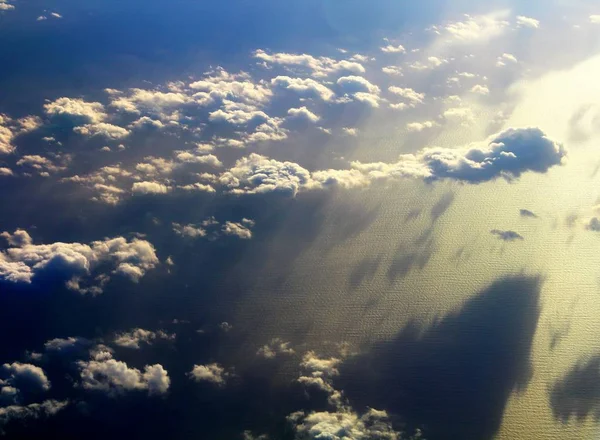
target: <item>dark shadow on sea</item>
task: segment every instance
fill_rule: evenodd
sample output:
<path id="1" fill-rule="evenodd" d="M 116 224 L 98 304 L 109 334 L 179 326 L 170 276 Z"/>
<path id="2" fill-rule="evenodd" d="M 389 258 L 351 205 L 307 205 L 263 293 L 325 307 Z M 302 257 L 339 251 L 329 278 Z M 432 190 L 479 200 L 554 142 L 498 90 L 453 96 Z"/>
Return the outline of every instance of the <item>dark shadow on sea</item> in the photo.
<path id="1" fill-rule="evenodd" d="M 531 375 L 530 351 L 539 316 L 539 298 L 542 281 L 539 277 L 518 276 L 499 280 L 465 303 L 462 309 L 445 317 L 423 332 L 415 325 L 409 325 L 390 342 L 380 344 L 347 362 L 341 372 L 340 387 L 356 408 L 369 407 L 386 410 L 405 419 L 408 427 L 424 427 L 427 439 L 462 439 L 483 440 L 492 439 L 499 429 L 507 400 L 512 392 L 526 388 Z"/>

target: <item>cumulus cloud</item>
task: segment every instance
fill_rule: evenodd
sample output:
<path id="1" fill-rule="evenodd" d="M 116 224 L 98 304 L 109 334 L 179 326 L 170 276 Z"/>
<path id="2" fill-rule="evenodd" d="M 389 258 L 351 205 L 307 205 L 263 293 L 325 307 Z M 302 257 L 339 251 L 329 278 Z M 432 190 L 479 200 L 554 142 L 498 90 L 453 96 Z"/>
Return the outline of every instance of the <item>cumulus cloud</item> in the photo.
<path id="1" fill-rule="evenodd" d="M 13 246 L 20 247 L 32 244 L 33 241 L 28 232 L 22 229 L 17 229 L 14 233 L 4 232 L 0 234 L 0 238 L 1 237 L 5 238 L 9 245 Z"/>
<path id="2" fill-rule="evenodd" d="M 274 64 L 290 68 L 302 68 L 310 72 L 316 77 L 323 77 L 333 73 L 350 72 L 360 74 L 365 73 L 365 68 L 359 63 L 355 61 L 343 60 L 339 61 L 328 57 L 315 57 L 311 55 L 305 54 L 277 53 L 270 54 L 261 49 L 254 51 L 254 57 L 269 64 Z"/>
<path id="3" fill-rule="evenodd" d="M 420 132 L 434 127 L 438 124 L 434 121 L 422 121 L 424 122 L 419 122 L 407 123 L 406 127 L 407 131 L 412 132 Z"/>
<path id="4" fill-rule="evenodd" d="M 257 356 L 262 357 L 266 359 L 272 359 L 280 355 L 290 355 L 295 353 L 294 349 L 291 347 L 291 343 L 283 340 L 279 338 L 274 338 L 267 344 L 259 348 L 257 352 Z"/>
<path id="5" fill-rule="evenodd" d="M 128 91 L 127 95 L 118 91 L 110 91 L 109 95 L 111 98 L 110 106 L 121 111 L 137 114 L 145 113 L 167 118 L 166 112 L 167 112 L 193 101 L 192 98 L 183 93 L 177 92 L 165 92 L 154 90 L 148 90 L 135 88 Z"/>
<path id="6" fill-rule="evenodd" d="M 65 117 L 77 124 L 98 124 L 104 121 L 107 117 L 104 107 L 100 102 L 88 102 L 77 98 L 61 97 L 54 101 L 48 102 L 44 105 L 44 109 L 47 115 L 51 117 Z"/>
<path id="7" fill-rule="evenodd" d="M 405 99 L 406 103 L 410 106 L 414 106 L 418 104 L 422 104 L 425 97 L 425 93 L 419 93 L 414 90 L 410 88 L 405 88 L 394 86 L 390 86 L 388 89 L 389 92 L 395 95 Z"/>
<path id="8" fill-rule="evenodd" d="M 78 337 L 69 337 L 67 338 L 55 338 L 47 341 L 44 345 L 44 347 L 47 352 L 62 353 L 74 351 L 81 349 L 90 345 L 92 342 L 84 338 Z"/>
<path id="9" fill-rule="evenodd" d="M 0 407 L 0 426 L 5 424 L 12 420 L 35 419 L 54 415 L 68 406 L 68 401 L 47 400 L 41 403 L 35 403 L 23 406 L 19 405 L 12 405 L 5 407 Z"/>
<path id="10" fill-rule="evenodd" d="M 123 138 L 129 135 L 131 133 L 128 130 L 122 127 L 108 123 L 97 123 L 93 124 L 88 124 L 81 126 L 75 127 L 73 131 L 84 136 L 100 136 L 104 137 L 108 139 L 115 140 Z"/>
<path id="11" fill-rule="evenodd" d="M 252 233 L 251 228 L 253 228 L 256 223 L 252 220 L 244 218 L 241 222 L 234 222 L 228 221 L 223 225 L 222 229 L 222 233 L 225 235 L 238 237 L 238 238 L 247 240 L 252 238 Z"/>
<path id="12" fill-rule="evenodd" d="M 287 76 L 277 76 L 271 80 L 271 84 L 275 87 L 292 91 L 303 97 L 316 97 L 326 101 L 332 100 L 335 96 L 334 92 L 327 87 L 311 78 L 294 78 Z"/>
<path id="13" fill-rule="evenodd" d="M 488 87 L 484 85 L 479 84 L 475 84 L 471 89 L 471 92 L 474 93 L 482 95 L 489 95 L 490 91 Z"/>
<path id="14" fill-rule="evenodd" d="M 153 194 L 166 194 L 171 188 L 159 182 L 153 181 L 143 181 L 141 182 L 137 182 L 133 183 L 132 190 L 132 194 L 140 194 L 144 195 Z"/>
<path id="15" fill-rule="evenodd" d="M 510 180 L 518 178 L 525 172 L 545 173 L 552 167 L 561 164 L 566 154 L 564 147 L 550 139 L 538 128 L 521 128 L 507 130 L 491 137 L 487 141 L 468 145 L 462 148 L 444 148 L 438 147 L 426 148 L 415 154 L 403 154 L 396 163 L 364 163 L 357 161 L 351 162 L 351 168 L 344 170 L 324 170 L 312 172 L 295 163 L 278 161 L 253 153 L 246 157 L 239 159 L 234 166 L 219 176 L 219 182 L 233 194 L 256 194 L 274 192 L 295 196 L 299 191 L 314 190 L 336 185 L 347 188 L 366 186 L 375 180 L 402 178 L 418 178 L 430 181 L 449 179 L 472 183 L 479 183 L 496 179 L 501 177 Z"/>
<path id="16" fill-rule="evenodd" d="M 206 229 L 200 226 L 195 225 L 191 224 L 184 225 L 177 223 L 172 223 L 173 231 L 182 237 L 194 238 L 205 237 L 207 233 Z"/>
<path id="17" fill-rule="evenodd" d="M 26 364 L 15 362 L 11 364 L 6 363 L 2 367 L 1 373 L 8 374 L 8 377 L 4 381 L 0 381 L 0 386 L 8 386 L 18 390 L 22 388 L 35 391 L 42 392 L 48 391 L 50 389 L 51 385 L 45 373 L 41 368 L 31 364 Z"/>
<path id="18" fill-rule="evenodd" d="M 9 0 L 0 0 L 0 11 L 5 11 L 12 10 L 15 8 L 12 4 L 7 1 Z"/>
<path id="19" fill-rule="evenodd" d="M 508 11 L 499 11 L 488 14 L 475 16 L 465 14 L 463 21 L 450 22 L 441 27 L 435 26 L 431 29 L 440 34 L 447 36 L 451 42 L 467 44 L 484 43 L 503 34 L 509 25 L 509 22 L 504 19 L 508 17 Z"/>
<path id="20" fill-rule="evenodd" d="M 320 120 L 319 116 L 309 110 L 306 106 L 303 106 L 299 108 L 290 108 L 287 113 L 290 118 L 296 119 L 300 119 L 308 121 L 312 123 L 316 123 Z"/>
<path id="21" fill-rule="evenodd" d="M 225 384 L 227 379 L 230 375 L 223 367 L 216 363 L 212 363 L 205 365 L 194 365 L 193 370 L 187 374 L 189 378 L 196 382 L 207 382 L 221 386 Z"/>
<path id="22" fill-rule="evenodd" d="M 398 45 L 388 44 L 388 45 L 381 47 L 380 50 L 385 53 L 405 53 L 406 49 L 402 45 Z"/>
<path id="23" fill-rule="evenodd" d="M 89 245 L 78 243 L 65 243 L 59 242 L 46 245 L 38 245 L 28 242 L 27 238 L 20 242 L 20 246 L 12 247 L 0 252 L 0 280 L 5 282 L 19 284 L 33 284 L 38 278 L 51 277 L 65 280 L 68 288 L 85 293 L 101 293 L 101 287 L 109 280 L 109 275 L 105 273 L 98 275 L 96 270 L 100 268 L 111 270 L 111 274 L 120 274 L 136 282 L 149 270 L 153 269 L 159 262 L 152 244 L 145 240 L 135 239 L 128 241 L 122 237 L 93 242 Z M 80 285 L 84 280 L 92 283 L 91 287 L 85 288 Z M 88 280 L 95 274 L 94 280 Z M 14 237 L 14 233 L 9 236 Z"/>
<path id="24" fill-rule="evenodd" d="M 136 328 L 131 331 L 117 334 L 114 341 L 115 345 L 126 348 L 135 349 L 141 349 L 141 344 L 150 345 L 157 340 L 175 340 L 175 334 L 170 334 L 161 330 L 154 332 L 140 328 Z"/>
<path id="25" fill-rule="evenodd" d="M 200 80 L 190 83 L 189 87 L 196 93 L 192 97 L 199 103 L 203 105 L 210 104 L 224 100 L 229 100 L 243 103 L 256 106 L 268 103 L 273 94 L 267 82 L 262 81 L 254 82 L 249 74 L 245 72 L 234 74 L 229 73 L 223 69 L 219 68 L 214 72 L 210 72 L 207 76 Z"/>
<path id="26" fill-rule="evenodd" d="M 109 352 L 103 351 L 92 354 L 92 359 L 88 361 L 81 361 L 77 363 L 80 371 L 81 385 L 84 389 L 99 391 L 115 396 L 128 391 L 145 391 L 150 395 L 159 395 L 167 393 L 170 386 L 170 379 L 166 370 L 159 364 L 144 366 L 144 373 L 135 368 L 131 368 L 124 362 L 115 360 Z"/>
<path id="27" fill-rule="evenodd" d="M 525 238 L 516 232 L 511 230 L 502 230 L 494 229 L 490 231 L 490 232 L 501 240 L 509 242 L 516 241 L 521 241 Z"/>

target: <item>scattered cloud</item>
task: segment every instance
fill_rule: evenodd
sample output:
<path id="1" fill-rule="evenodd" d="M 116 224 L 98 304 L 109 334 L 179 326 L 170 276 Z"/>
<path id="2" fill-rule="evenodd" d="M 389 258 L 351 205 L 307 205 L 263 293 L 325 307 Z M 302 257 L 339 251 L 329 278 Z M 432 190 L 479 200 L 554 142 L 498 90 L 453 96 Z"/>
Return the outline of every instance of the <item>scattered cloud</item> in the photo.
<path id="1" fill-rule="evenodd" d="M 187 374 L 189 378 L 196 382 L 208 382 L 217 385 L 221 386 L 225 385 L 226 381 L 230 375 L 223 367 L 216 363 L 204 365 L 194 365 L 193 370 Z"/>
<path id="2" fill-rule="evenodd" d="M 154 332 L 140 328 L 136 328 L 128 332 L 120 333 L 115 336 L 114 344 L 120 347 L 134 349 L 140 349 L 142 344 L 149 345 L 158 340 L 162 340 L 171 341 L 175 339 L 175 334 L 170 334 L 161 330 Z"/>

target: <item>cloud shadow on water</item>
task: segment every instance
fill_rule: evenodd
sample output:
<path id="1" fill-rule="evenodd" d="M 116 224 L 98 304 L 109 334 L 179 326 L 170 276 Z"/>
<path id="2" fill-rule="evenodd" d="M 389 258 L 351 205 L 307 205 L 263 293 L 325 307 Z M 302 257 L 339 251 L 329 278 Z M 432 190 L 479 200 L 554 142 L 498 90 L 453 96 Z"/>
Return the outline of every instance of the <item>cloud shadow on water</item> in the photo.
<path id="1" fill-rule="evenodd" d="M 553 413 L 555 418 L 565 423 L 574 418 L 581 421 L 590 416 L 597 420 L 600 420 L 600 354 L 586 361 L 578 363 L 559 381 L 554 385 L 550 393 L 550 400 Z"/>
<path id="2" fill-rule="evenodd" d="M 460 310 L 445 317 L 423 332 L 416 324 L 409 325 L 391 341 L 374 346 L 367 352 L 352 359 L 343 368 L 339 384 L 353 404 L 384 409 L 405 419 L 407 426 L 424 427 L 428 438 L 441 439 L 492 439 L 499 429 L 507 400 L 512 392 L 526 388 L 531 375 L 530 351 L 539 316 L 539 298 L 542 281 L 540 277 L 517 276 L 498 280 L 468 301 Z"/>

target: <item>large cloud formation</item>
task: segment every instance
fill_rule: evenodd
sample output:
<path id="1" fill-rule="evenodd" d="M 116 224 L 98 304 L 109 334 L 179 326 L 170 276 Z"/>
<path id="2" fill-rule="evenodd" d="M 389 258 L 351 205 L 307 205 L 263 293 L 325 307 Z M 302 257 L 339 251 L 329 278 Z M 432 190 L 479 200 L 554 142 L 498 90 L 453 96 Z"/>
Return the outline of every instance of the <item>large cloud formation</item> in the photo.
<path id="1" fill-rule="evenodd" d="M 229 189 L 233 194 L 251 194 L 273 192 L 279 192 L 294 196 L 300 191 L 319 189 L 329 186 L 340 186 L 346 188 L 366 186 L 376 180 L 400 178 L 418 178 L 429 182 L 444 179 L 450 179 L 475 184 L 501 178 L 511 181 L 518 178 L 525 172 L 545 173 L 553 166 L 560 165 L 566 155 L 566 151 L 562 145 L 550 139 L 538 128 L 507 129 L 483 142 L 473 144 L 460 148 L 447 148 L 437 147 L 427 148 L 416 154 L 404 154 L 394 163 L 364 163 L 356 161 L 351 163 L 351 168 L 344 170 L 325 170 L 312 172 L 293 162 L 281 162 L 253 153 L 238 160 L 234 166 L 220 175 L 220 183 Z"/>
<path id="2" fill-rule="evenodd" d="M 94 274 L 100 266 L 111 268 L 110 274 L 118 274 L 137 282 L 147 271 L 153 269 L 159 262 L 152 244 L 145 240 L 135 239 L 129 241 L 121 237 L 92 242 L 90 245 L 78 243 L 33 244 L 28 234 L 22 230 L 17 230 L 14 234 L 2 233 L 12 247 L 0 252 L 0 281 L 18 284 L 31 284 L 39 278 L 49 277 L 66 281 L 67 287 L 85 293 L 101 293 L 101 287 L 110 279 L 108 274 Z M 97 275 L 90 288 L 82 288 L 80 283 L 93 275 Z"/>

